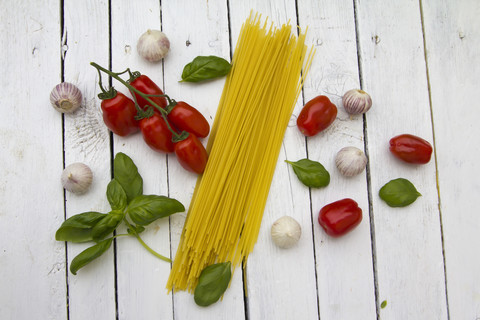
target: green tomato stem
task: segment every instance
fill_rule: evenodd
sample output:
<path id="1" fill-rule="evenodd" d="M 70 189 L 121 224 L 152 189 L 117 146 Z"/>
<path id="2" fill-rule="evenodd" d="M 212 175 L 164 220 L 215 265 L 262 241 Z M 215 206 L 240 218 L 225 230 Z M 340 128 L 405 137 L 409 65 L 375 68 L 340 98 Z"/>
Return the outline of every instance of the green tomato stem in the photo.
<path id="1" fill-rule="evenodd" d="M 142 97 L 148 102 L 156 109 L 159 111 L 166 123 L 168 128 L 172 133 L 174 137 L 179 138 L 179 134 L 175 132 L 170 125 L 168 120 L 166 116 L 168 115 L 167 111 L 162 108 L 150 99 L 150 97 L 157 96 L 164 96 L 168 100 L 169 104 L 172 104 L 172 99 L 166 95 L 148 95 L 143 93 L 132 86 L 127 82 L 120 77 L 119 78 L 119 74 L 122 74 L 128 71 L 131 76 L 131 73 L 129 69 L 121 73 L 114 73 L 109 70 L 102 67 L 94 62 L 89 63 L 94 67 L 100 72 L 101 71 L 107 74 L 121 83 L 125 86 L 131 91 L 136 93 Z M 141 110 L 136 102 L 135 95 L 133 95 L 135 101 L 135 105 L 138 113 Z"/>

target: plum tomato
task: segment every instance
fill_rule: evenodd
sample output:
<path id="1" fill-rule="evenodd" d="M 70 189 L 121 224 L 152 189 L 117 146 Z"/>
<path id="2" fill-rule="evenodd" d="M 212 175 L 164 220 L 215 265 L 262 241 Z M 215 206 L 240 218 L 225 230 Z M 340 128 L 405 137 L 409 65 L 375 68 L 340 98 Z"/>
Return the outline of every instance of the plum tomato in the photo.
<path id="1" fill-rule="evenodd" d="M 206 165 L 208 157 L 206 150 L 202 144 L 194 134 L 189 133 L 187 138 L 176 143 L 174 150 L 178 160 L 182 167 L 187 170 L 195 173 L 200 174 L 204 172 Z"/>
<path id="2" fill-rule="evenodd" d="M 208 121 L 205 118 L 199 111 L 185 102 L 179 100 L 176 104 L 168 114 L 168 119 L 175 127 L 181 131 L 186 131 L 192 133 L 199 138 L 204 138 L 209 134 L 210 128 Z"/>
<path id="3" fill-rule="evenodd" d="M 134 102 L 129 98 L 120 92 L 116 92 L 116 90 L 111 92 L 115 97 L 102 99 L 101 106 L 103 119 L 106 126 L 115 134 L 121 136 L 126 136 L 136 132 L 139 130 L 139 123 L 135 118 L 137 111 Z"/>
<path id="4" fill-rule="evenodd" d="M 140 121 L 140 127 L 144 140 L 149 147 L 156 151 L 170 153 L 174 151 L 174 144 L 172 140 L 173 135 L 162 116 L 158 113 L 154 113 L 151 117 L 142 119 Z"/>
<path id="5" fill-rule="evenodd" d="M 346 198 L 329 204 L 323 207 L 320 211 L 318 218 L 319 223 L 328 235 L 334 237 L 339 237 L 349 232 L 359 225 L 362 220 L 362 210 L 355 201 L 349 198 Z"/>
<path id="6" fill-rule="evenodd" d="M 131 86 L 132 86 L 136 89 L 145 94 L 154 95 L 164 95 L 163 91 L 146 75 L 141 75 L 129 81 Z M 149 102 L 138 94 L 132 91 L 132 94 L 135 98 L 139 106 L 143 108 L 148 105 L 152 105 Z M 167 101 L 165 97 L 149 97 L 152 101 L 156 103 L 159 107 L 164 108 L 167 106 Z"/>
<path id="7" fill-rule="evenodd" d="M 429 142 L 419 137 L 409 134 L 401 134 L 390 139 L 389 143 L 390 145 L 389 149 L 392 154 L 396 157 L 408 163 L 417 164 L 425 164 L 430 161 L 433 149 Z"/>
<path id="8" fill-rule="evenodd" d="M 329 98 L 323 95 L 320 95 L 307 102 L 301 111 L 297 119 L 297 126 L 302 134 L 306 136 L 313 136 L 324 130 L 332 124 L 336 118 L 337 114 L 337 108 L 329 99 Z"/>

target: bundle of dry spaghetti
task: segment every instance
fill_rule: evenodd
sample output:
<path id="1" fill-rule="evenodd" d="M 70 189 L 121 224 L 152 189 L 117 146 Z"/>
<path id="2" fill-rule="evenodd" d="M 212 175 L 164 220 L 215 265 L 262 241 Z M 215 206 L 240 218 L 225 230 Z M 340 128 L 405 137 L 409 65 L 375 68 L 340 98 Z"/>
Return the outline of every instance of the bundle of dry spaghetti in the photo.
<path id="1" fill-rule="evenodd" d="M 231 261 L 233 268 L 246 259 L 256 243 L 269 190 L 285 131 L 312 60 L 314 52 L 305 45 L 305 32 L 296 37 L 290 24 L 285 24 L 278 28 L 266 22 L 261 24 L 261 16 L 251 14 L 242 27 L 232 60 L 232 68 L 227 78 L 207 146 L 209 158 L 205 171 L 198 179 L 190 205 L 179 245 L 167 284 L 167 290 L 194 290 L 201 271 L 208 265 L 219 262 Z"/>

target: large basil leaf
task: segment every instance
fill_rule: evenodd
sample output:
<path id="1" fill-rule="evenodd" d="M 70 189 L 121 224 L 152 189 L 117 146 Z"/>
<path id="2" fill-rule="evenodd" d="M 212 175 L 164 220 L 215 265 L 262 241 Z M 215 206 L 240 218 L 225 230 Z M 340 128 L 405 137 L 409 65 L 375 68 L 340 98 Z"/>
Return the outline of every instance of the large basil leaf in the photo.
<path id="1" fill-rule="evenodd" d="M 119 183 L 124 190 L 126 194 L 127 198 L 127 202 L 130 202 L 134 198 L 139 195 L 143 194 L 143 180 L 141 176 L 138 172 L 138 169 L 131 158 L 121 152 L 116 154 L 114 161 L 114 176 L 115 180 Z"/>
<path id="2" fill-rule="evenodd" d="M 212 304 L 219 300 L 228 287 L 231 277 L 231 264 L 228 260 L 227 262 L 214 264 L 206 267 L 201 273 L 196 287 L 194 293 L 194 299 L 197 305 L 202 306 L 207 306 Z"/>
<path id="3" fill-rule="evenodd" d="M 307 159 L 302 159 L 295 162 L 284 160 L 293 167 L 294 172 L 302 183 L 308 187 L 315 188 L 325 187 L 329 184 L 330 180 L 330 176 L 328 172 L 323 165 L 318 162 Z"/>
<path id="4" fill-rule="evenodd" d="M 183 70 L 182 74 L 182 78 L 181 82 L 198 82 L 215 78 L 223 76 L 229 73 L 231 68 L 231 64 L 226 60 L 222 58 L 215 56 L 198 56 L 191 62 L 186 65 Z"/>
<path id="5" fill-rule="evenodd" d="M 109 249 L 114 238 L 108 238 L 90 247 L 83 251 L 74 258 L 71 263 L 70 268 L 71 273 L 76 274 L 78 270 L 100 256 Z"/>
<path id="6" fill-rule="evenodd" d="M 59 241 L 84 242 L 93 240 L 92 235 L 92 231 L 95 225 L 107 215 L 102 213 L 96 212 L 85 212 L 73 216 L 64 221 L 60 227 L 56 232 L 55 239 Z"/>
<path id="7" fill-rule="evenodd" d="M 124 217 L 124 213 L 121 211 L 113 211 L 108 214 L 101 220 L 98 222 L 92 230 L 92 236 L 93 240 L 97 241 L 101 240 L 114 231 L 122 221 Z"/>
<path id="8" fill-rule="evenodd" d="M 106 195 L 112 209 L 113 210 L 124 210 L 127 204 L 127 196 L 124 190 L 120 184 L 116 179 L 113 179 L 108 185 Z"/>
<path id="9" fill-rule="evenodd" d="M 394 207 L 404 207 L 409 205 L 415 201 L 421 194 L 417 191 L 415 187 L 409 180 L 403 178 L 399 178 L 390 181 L 386 184 L 380 189 L 379 194 L 380 198 L 386 202 L 389 206 Z"/>
<path id="10" fill-rule="evenodd" d="M 168 216 L 177 212 L 185 211 L 184 206 L 178 201 L 174 199 L 163 196 L 151 195 L 141 195 L 132 200 L 127 207 L 127 213 L 134 223 L 141 226 L 145 226 L 158 219 Z"/>

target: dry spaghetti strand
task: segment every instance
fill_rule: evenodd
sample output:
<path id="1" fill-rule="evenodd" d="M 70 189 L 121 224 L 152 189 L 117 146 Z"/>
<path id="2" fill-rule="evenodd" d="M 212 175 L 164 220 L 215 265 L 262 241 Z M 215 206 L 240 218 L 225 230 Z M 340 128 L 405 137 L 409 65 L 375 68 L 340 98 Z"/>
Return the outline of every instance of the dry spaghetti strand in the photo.
<path id="1" fill-rule="evenodd" d="M 234 268 L 247 259 L 256 243 L 270 187 L 284 134 L 315 52 L 305 46 L 305 33 L 294 36 L 291 24 L 285 24 L 278 28 L 266 22 L 262 25 L 260 14 L 251 14 L 242 27 L 232 61 L 232 69 L 227 77 L 211 132 L 207 147 L 209 158 L 205 171 L 198 179 L 190 205 L 180 241 L 167 284 L 167 290 L 193 290 L 203 269 L 212 263 L 231 261 Z"/>

